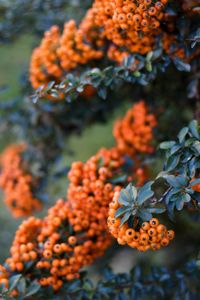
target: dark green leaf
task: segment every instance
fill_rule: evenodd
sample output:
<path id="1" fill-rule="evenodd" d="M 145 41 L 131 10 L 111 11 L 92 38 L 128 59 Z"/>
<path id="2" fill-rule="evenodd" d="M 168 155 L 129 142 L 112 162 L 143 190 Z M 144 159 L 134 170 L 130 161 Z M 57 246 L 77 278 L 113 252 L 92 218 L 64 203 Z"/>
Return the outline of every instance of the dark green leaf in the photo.
<path id="1" fill-rule="evenodd" d="M 178 135 L 179 142 L 182 143 L 184 141 L 187 134 L 189 130 L 189 128 L 187 127 L 183 127 L 185 128 L 182 128 Z"/>
<path id="2" fill-rule="evenodd" d="M 19 281 L 17 285 L 18 292 L 19 291 L 21 294 L 25 294 L 26 288 L 26 283 L 25 278 L 22 277 Z"/>
<path id="3" fill-rule="evenodd" d="M 189 129 L 192 134 L 192 136 L 198 139 L 200 138 L 199 132 L 198 129 L 198 122 L 195 120 L 194 120 L 190 122 L 189 125 Z"/>
<path id="4" fill-rule="evenodd" d="M 151 198 L 154 194 L 154 193 L 151 188 L 151 187 L 154 182 L 155 181 L 151 181 L 147 182 L 143 187 L 141 187 L 138 193 L 137 202 L 140 206 L 141 205 L 147 200 Z"/>
<path id="5" fill-rule="evenodd" d="M 137 214 L 139 218 L 143 221 L 148 221 L 152 219 L 152 213 L 144 209 L 139 209 Z"/>
<path id="6" fill-rule="evenodd" d="M 145 210 L 151 213 L 161 214 L 162 213 L 166 211 L 166 208 L 165 207 L 161 208 L 151 207 L 152 208 L 148 208 Z"/>
<path id="7" fill-rule="evenodd" d="M 115 218 L 117 218 L 125 214 L 126 212 L 131 211 L 131 208 L 129 207 L 123 206 L 119 208 L 118 208 L 115 214 Z"/>
<path id="8" fill-rule="evenodd" d="M 19 275 L 15 275 L 10 278 L 10 290 L 11 290 L 15 289 L 17 285 L 22 277 L 22 276 L 20 273 Z"/>
<path id="9" fill-rule="evenodd" d="M 115 177 L 112 178 L 111 182 L 114 184 L 122 183 L 125 182 L 126 178 L 127 180 L 127 176 L 128 175 L 124 174 L 123 175 Z"/>
<path id="10" fill-rule="evenodd" d="M 180 71 L 190 72 L 191 68 L 191 66 L 180 59 L 180 58 L 177 57 L 173 59 L 173 61 L 177 69 Z"/>
<path id="11" fill-rule="evenodd" d="M 186 203 L 190 202 L 191 200 L 191 196 L 189 194 L 185 193 L 186 194 L 182 194 L 182 200 Z"/>
<path id="12" fill-rule="evenodd" d="M 126 212 L 124 216 L 121 220 L 120 225 L 121 226 L 126 222 L 127 222 L 131 215 L 131 212 L 127 212 L 127 214 Z"/>
<path id="13" fill-rule="evenodd" d="M 182 147 L 183 146 L 175 144 L 170 150 L 170 155 L 172 155 L 179 151 Z"/>
<path id="14" fill-rule="evenodd" d="M 184 202 L 182 198 L 178 198 L 180 199 L 177 199 L 175 203 L 176 207 L 176 208 L 178 211 L 182 210 L 184 206 Z"/>
<path id="15" fill-rule="evenodd" d="M 178 164 L 180 160 L 180 155 L 172 155 L 174 156 L 170 156 L 167 161 L 167 163 L 165 167 L 165 171 L 168 171 L 169 172 L 175 169 Z"/>
<path id="16" fill-rule="evenodd" d="M 199 141 L 195 141 L 192 146 L 192 147 L 195 151 L 197 155 L 200 155 L 200 142 Z"/>
<path id="17" fill-rule="evenodd" d="M 159 149 L 163 149 L 166 150 L 171 148 L 175 145 L 175 141 L 167 141 L 160 143 L 159 147 L 161 148 Z"/>
<path id="18" fill-rule="evenodd" d="M 37 282 L 38 281 L 34 281 L 34 283 L 33 281 L 27 290 L 27 292 L 24 298 L 25 298 L 29 297 L 37 293 L 41 287 Z"/>
<path id="19" fill-rule="evenodd" d="M 164 175 L 163 178 L 167 181 L 170 186 L 174 187 L 178 187 L 179 186 L 176 176 L 172 175 Z"/>

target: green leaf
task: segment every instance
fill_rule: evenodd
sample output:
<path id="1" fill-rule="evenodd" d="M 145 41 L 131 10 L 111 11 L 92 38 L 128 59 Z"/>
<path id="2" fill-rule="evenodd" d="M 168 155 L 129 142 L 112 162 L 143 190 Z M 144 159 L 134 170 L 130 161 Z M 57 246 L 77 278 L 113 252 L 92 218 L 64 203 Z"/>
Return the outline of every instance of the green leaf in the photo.
<path id="1" fill-rule="evenodd" d="M 178 164 L 180 160 L 180 155 L 172 155 L 174 156 L 170 156 L 167 161 L 167 163 L 165 167 L 165 171 L 168 171 L 169 172 L 175 169 Z"/>
<path id="2" fill-rule="evenodd" d="M 18 291 L 22 294 L 25 294 L 26 288 L 26 281 L 24 277 L 21 277 L 17 285 L 17 287 Z"/>
<path id="3" fill-rule="evenodd" d="M 168 215 L 171 220 L 174 220 L 174 214 L 175 202 L 170 202 L 167 207 L 168 211 Z"/>
<path id="4" fill-rule="evenodd" d="M 121 220 L 120 223 L 120 227 L 126 222 L 127 222 L 131 215 L 131 212 L 127 212 L 127 214 L 126 212 L 124 216 Z"/>
<path id="5" fill-rule="evenodd" d="M 177 181 L 180 187 L 184 187 L 188 185 L 188 177 L 187 177 L 180 175 L 178 176 L 176 176 Z"/>
<path id="6" fill-rule="evenodd" d="M 136 200 L 137 196 L 137 189 L 134 187 L 136 186 L 134 186 L 130 183 L 126 188 L 126 190 L 129 194 L 130 195 L 130 199 L 131 201 Z"/>
<path id="7" fill-rule="evenodd" d="M 195 141 L 192 146 L 192 149 L 193 147 L 197 155 L 200 155 L 200 142 L 199 141 Z"/>
<path id="8" fill-rule="evenodd" d="M 146 56 L 146 60 L 147 62 L 151 61 L 151 60 L 153 56 L 153 51 L 152 51 L 148 52 L 148 54 Z"/>
<path id="9" fill-rule="evenodd" d="M 154 193 L 151 189 L 152 183 L 153 185 L 154 181 L 150 181 L 148 182 L 142 187 L 140 189 L 138 193 L 137 202 L 140 206 L 141 205 L 147 200 L 151 198 L 154 194 Z"/>
<path id="10" fill-rule="evenodd" d="M 120 176 L 113 177 L 111 181 L 113 184 L 116 184 L 125 182 L 126 178 L 127 180 L 127 176 L 128 175 L 124 174 Z"/>
<path id="11" fill-rule="evenodd" d="M 37 293 L 41 287 L 37 282 L 38 281 L 33 281 L 29 287 L 26 294 L 24 298 L 30 297 L 31 296 Z"/>
<path id="12" fill-rule="evenodd" d="M 178 187 L 179 185 L 177 181 L 176 176 L 172 175 L 164 175 L 163 178 L 167 181 L 169 185 L 174 187 Z"/>
<path id="13" fill-rule="evenodd" d="M 147 221 L 151 220 L 153 216 L 152 216 L 151 212 L 148 211 L 144 209 L 139 209 L 137 214 L 139 218 L 143 221 Z"/>
<path id="14" fill-rule="evenodd" d="M 185 193 L 186 194 L 182 194 L 182 200 L 186 203 L 190 202 L 191 200 L 191 196 L 189 194 Z"/>
<path id="15" fill-rule="evenodd" d="M 179 142 L 182 143 L 184 140 L 189 130 L 189 128 L 187 127 L 183 127 L 185 128 L 182 128 L 178 135 Z"/>
<path id="16" fill-rule="evenodd" d="M 171 148 L 172 147 L 176 144 L 175 141 L 166 141 L 161 143 L 160 142 L 159 148 L 162 149 L 166 150 Z"/>
<path id="17" fill-rule="evenodd" d="M 130 200 L 131 200 L 129 195 L 127 191 L 124 189 L 122 189 L 120 193 L 120 194 L 118 202 L 122 205 L 126 205 L 124 206 L 130 205 Z"/>
<path id="18" fill-rule="evenodd" d="M 176 56 L 173 60 L 174 64 L 179 71 L 181 71 L 190 72 L 191 70 L 191 66 L 188 64 L 184 62 L 184 61 L 177 57 Z"/>
<path id="19" fill-rule="evenodd" d="M 117 218 L 123 215 L 127 212 L 131 211 L 131 209 L 129 206 L 128 208 L 125 206 L 118 208 L 116 212 L 115 213 L 115 218 Z"/>
<path id="20" fill-rule="evenodd" d="M 141 75 L 142 74 L 138 71 L 136 71 L 132 74 L 137 78 L 139 78 Z"/>
<path id="21" fill-rule="evenodd" d="M 166 211 L 166 208 L 165 207 L 161 208 L 152 207 L 148 208 L 145 210 L 151 213 L 161 214 Z"/>
<path id="22" fill-rule="evenodd" d="M 149 72 L 151 72 L 153 68 L 152 69 L 152 65 L 150 61 L 146 63 L 146 70 Z"/>
<path id="23" fill-rule="evenodd" d="M 183 209 L 184 205 L 184 200 L 183 202 L 182 198 L 181 198 L 177 199 L 177 201 L 175 203 L 176 209 L 179 211 Z"/>
<path id="24" fill-rule="evenodd" d="M 162 177 L 166 179 L 165 180 L 169 183 L 170 186 L 179 188 L 180 187 L 184 187 L 186 186 L 188 182 L 187 178 L 186 178 L 183 176 L 166 175 L 165 175 Z"/>
<path id="25" fill-rule="evenodd" d="M 194 138 L 200 139 L 200 137 L 198 129 L 198 122 L 195 120 L 194 120 L 190 122 L 189 125 L 189 129 L 193 137 L 196 137 Z"/>
<path id="26" fill-rule="evenodd" d="M 19 275 L 15 275 L 10 278 L 10 283 L 9 281 L 10 285 L 10 290 L 11 290 L 15 289 L 17 285 L 22 277 L 22 276 L 20 273 Z"/>
<path id="27" fill-rule="evenodd" d="M 172 155 L 179 151 L 182 147 L 183 146 L 175 144 L 170 150 L 170 155 Z"/>

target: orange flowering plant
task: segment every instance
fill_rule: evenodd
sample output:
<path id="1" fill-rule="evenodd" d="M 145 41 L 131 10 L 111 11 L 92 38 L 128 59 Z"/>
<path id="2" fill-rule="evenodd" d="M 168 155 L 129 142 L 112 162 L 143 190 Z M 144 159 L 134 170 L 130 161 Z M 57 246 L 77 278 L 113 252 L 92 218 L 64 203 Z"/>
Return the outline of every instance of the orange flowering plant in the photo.
<path id="1" fill-rule="evenodd" d="M 72 1 L 32 1 L 28 4 L 20 0 L 15 0 L 11 6 L 7 5 L 3 10 L 9 12 L 0 20 L 0 41 L 9 41 L 31 24 L 42 37 L 30 58 L 29 71 L 24 83 L 21 98 L 0 103 L 0 132 L 10 129 L 15 134 L 17 142 L 5 148 L 0 157 L 0 186 L 5 203 L 15 218 L 24 218 L 16 231 L 6 259 L 0 262 L 0 298 L 5 299 L 75 299 L 80 300 L 117 299 L 121 300 L 172 299 L 199 300 L 200 294 L 199 278 L 200 274 L 199 248 L 200 176 L 200 140 L 199 71 L 199 32 L 198 27 L 199 1 L 143 0 L 116 0 Z M 74 161 L 70 167 L 58 161 L 69 147 L 65 141 L 73 133 L 81 133 L 85 127 L 96 122 L 106 123 L 116 108 L 124 110 L 126 106 L 130 107 L 124 115 L 116 120 L 113 126 L 114 143 L 108 147 L 102 147 L 85 161 Z M 56 184 L 63 176 L 67 176 L 64 181 L 67 186 L 55 203 L 47 204 L 50 197 L 48 186 Z M 121 270 L 118 254 L 127 263 L 124 272 L 119 274 L 106 267 L 102 279 L 92 280 L 93 274 L 102 273 L 102 266 L 111 264 L 114 269 Z M 30 16 L 23 19 L 19 13 L 27 10 Z M 48 206 L 41 217 L 34 215 L 41 210 L 45 210 Z M 7 35 L 1 32 L 1 28 L 7 28 Z"/>

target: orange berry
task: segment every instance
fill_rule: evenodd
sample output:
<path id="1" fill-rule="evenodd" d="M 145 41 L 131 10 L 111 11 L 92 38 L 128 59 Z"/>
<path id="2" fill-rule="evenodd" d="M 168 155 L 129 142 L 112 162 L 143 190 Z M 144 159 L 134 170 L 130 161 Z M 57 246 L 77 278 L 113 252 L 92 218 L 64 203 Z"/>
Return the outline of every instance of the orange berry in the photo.
<path id="1" fill-rule="evenodd" d="M 150 226 L 148 222 L 144 222 L 143 224 L 142 222 L 142 228 L 143 230 L 148 231 L 150 228 Z"/>
<path id="2" fill-rule="evenodd" d="M 149 223 L 151 227 L 156 227 L 160 224 L 159 223 L 158 219 L 154 218 L 152 218 Z"/>
<path id="3" fill-rule="evenodd" d="M 70 236 L 68 239 L 68 243 L 71 245 L 75 245 L 77 242 L 77 238 L 74 236 Z"/>
<path id="4" fill-rule="evenodd" d="M 175 235 L 174 231 L 172 230 L 168 230 L 167 232 L 167 236 L 169 240 L 173 240 Z"/>

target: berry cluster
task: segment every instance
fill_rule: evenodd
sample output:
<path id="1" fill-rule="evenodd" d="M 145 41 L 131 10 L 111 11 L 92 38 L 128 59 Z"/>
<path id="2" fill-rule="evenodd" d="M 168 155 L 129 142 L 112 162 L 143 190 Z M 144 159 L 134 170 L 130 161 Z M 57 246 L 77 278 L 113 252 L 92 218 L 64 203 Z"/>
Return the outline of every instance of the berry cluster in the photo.
<path id="1" fill-rule="evenodd" d="M 106 56 L 117 63 L 122 64 L 125 58 L 134 53 L 145 55 L 154 49 L 160 40 L 164 51 L 171 56 L 177 56 L 182 59 L 186 60 L 190 60 L 194 57 L 186 57 L 184 46 L 177 42 L 177 38 L 175 32 L 175 25 L 176 15 L 167 13 L 166 8 L 169 0 L 163 0 L 159 1 L 153 0 L 116 0 L 112 1 L 108 0 L 95 0 L 92 6 L 87 12 L 81 23 L 77 26 L 74 20 L 71 20 L 64 25 L 64 29 L 62 34 L 57 26 L 53 26 L 45 34 L 40 46 L 33 51 L 30 66 L 30 80 L 32 85 L 35 89 L 42 85 L 46 85 L 50 81 L 60 82 L 65 74 L 70 71 L 74 70 L 95 60 L 99 60 Z M 133 68 L 137 66 L 137 60 L 135 60 Z M 63 99 L 62 95 L 59 95 L 59 99 Z M 87 93 L 82 95 L 87 97 Z"/>
<path id="2" fill-rule="evenodd" d="M 167 230 L 165 225 L 159 223 L 158 219 L 153 218 L 148 222 L 144 222 L 140 227 L 137 221 L 132 223 L 136 223 L 131 227 L 129 225 L 127 220 L 121 227 L 119 222 L 121 222 L 120 218 L 115 218 L 115 212 L 121 207 L 118 201 L 120 194 L 118 190 L 114 196 L 112 201 L 109 206 L 108 228 L 111 233 L 117 240 L 120 245 L 124 245 L 128 244 L 130 247 L 135 248 L 140 251 L 146 251 L 150 249 L 155 251 L 159 249 L 168 245 L 170 241 L 174 238 L 174 230 Z"/>
<path id="3" fill-rule="evenodd" d="M 42 85 L 47 83 L 52 80 L 56 80 L 60 79 L 63 73 L 61 68 L 58 63 L 59 59 L 57 54 L 57 50 L 59 45 L 60 37 L 60 32 L 58 26 L 52 26 L 49 31 L 45 32 L 44 37 L 41 42 L 40 46 L 33 51 L 30 63 L 30 80 L 33 88 L 35 89 Z"/>
<path id="4" fill-rule="evenodd" d="M 124 159 L 116 148 L 109 149 L 102 149 L 94 156 L 89 159 L 85 164 L 78 162 L 73 163 L 69 176 L 70 183 L 68 193 L 68 202 L 60 199 L 53 207 L 48 210 L 48 215 L 42 220 L 32 217 L 22 223 L 17 231 L 10 251 L 11 257 L 6 260 L 7 267 L 1 276 L 1 283 L 5 283 L 8 287 L 8 278 L 14 272 L 26 274 L 30 279 L 35 279 L 33 270 L 30 266 L 30 261 L 36 273 L 39 283 L 43 286 L 52 286 L 55 291 L 62 287 L 63 282 L 79 277 L 79 272 L 82 267 L 91 264 L 95 258 L 103 255 L 105 251 L 111 243 L 111 237 L 107 229 L 108 206 L 113 197 L 115 191 L 120 191 L 122 185 L 112 183 L 112 179 L 117 175 L 121 175 Z M 146 179 L 145 174 L 142 168 L 138 168 L 133 176 L 128 178 L 138 180 L 137 184 L 143 184 Z"/>
<path id="5" fill-rule="evenodd" d="M 117 26 L 119 26 L 122 30 L 135 31 L 140 31 L 144 33 L 148 32 L 152 33 L 152 31 L 160 26 L 160 21 L 163 17 L 163 11 L 168 1 L 168 0 L 155 1 L 149 0 L 139 0 L 135 1 L 129 0 L 114 0 L 115 5 L 114 8 L 113 20 Z"/>
<path id="6" fill-rule="evenodd" d="M 90 225 L 93 229 L 93 233 L 87 228 L 78 231 L 76 226 L 73 226 L 70 222 L 73 218 L 74 212 L 68 203 L 61 199 L 49 210 L 47 216 L 42 220 L 32 217 L 22 223 L 17 231 L 12 245 L 10 251 L 11 256 L 6 261 L 6 268 L 2 267 L 0 278 L 0 283 L 8 287 L 9 281 L 9 277 L 14 273 L 21 273 L 33 280 L 37 278 L 39 283 L 43 286 L 52 286 L 55 291 L 60 289 L 64 282 L 80 277 L 79 272 L 83 266 L 91 264 L 96 257 L 103 255 L 104 251 L 110 244 L 111 240 L 108 232 L 101 232 L 98 223 L 94 227 L 95 221 Z"/>
<path id="7" fill-rule="evenodd" d="M 107 223 L 109 204 L 112 200 L 115 193 L 119 193 L 122 187 L 132 180 L 138 186 L 143 185 L 147 178 L 147 172 L 146 168 L 142 167 L 140 161 L 121 152 L 117 146 L 110 149 L 102 148 L 93 156 L 84 163 L 79 161 L 73 163 L 71 169 L 68 174 L 69 184 L 67 194 L 68 202 L 61 199 L 49 210 L 47 216 L 41 220 L 32 217 L 22 223 L 16 233 L 10 252 L 11 256 L 6 261 L 6 269 L 2 269 L 1 280 L 7 287 L 9 277 L 14 273 L 21 273 L 31 280 L 37 279 L 42 286 L 52 286 L 55 291 L 61 288 L 64 282 L 80 277 L 79 272 L 83 267 L 92 263 L 95 258 L 103 255 L 105 251 L 111 243 L 111 236 L 108 230 Z"/>
<path id="8" fill-rule="evenodd" d="M 7 148 L 3 153 L 0 158 L 0 164 L 1 168 L 0 177 L 0 187 L 4 192 L 5 198 L 4 200 L 6 204 L 10 209 L 14 217 L 18 218 L 19 217 L 28 216 L 34 212 L 41 209 L 42 205 L 40 201 L 34 197 L 33 192 L 33 188 L 35 184 L 33 176 L 25 170 L 28 168 L 23 160 L 22 156 L 27 146 L 20 144 L 22 145 L 12 145 Z"/>
<path id="9" fill-rule="evenodd" d="M 102 52 L 103 51 L 95 50 L 89 42 L 86 43 L 84 39 L 84 21 L 82 24 L 83 30 L 81 27 L 77 29 L 75 22 L 76 21 L 72 21 L 72 20 L 65 24 L 63 33 L 60 40 L 60 46 L 58 50 L 57 51 L 60 61 L 60 63 L 64 71 L 69 71 L 76 68 L 79 65 L 83 65 L 92 60 L 99 59 L 101 58 L 103 54 Z"/>
<path id="10" fill-rule="evenodd" d="M 22 272 L 25 268 L 25 264 L 26 264 L 31 261 L 31 262 L 35 261 L 38 257 L 38 252 L 37 237 L 39 232 L 42 225 L 42 221 L 39 219 L 34 218 L 36 217 L 30 217 L 30 218 L 22 222 L 15 234 L 15 237 L 11 247 L 10 250 L 11 257 L 6 260 L 6 264 L 8 265 L 10 271 L 15 272 Z"/>
<path id="11" fill-rule="evenodd" d="M 49 209 L 47 217 L 44 219 L 42 228 L 38 237 L 41 259 L 36 263 L 36 268 L 40 269 L 42 275 L 39 282 L 44 286 L 52 285 L 55 290 L 59 289 L 65 281 L 71 280 L 75 278 L 79 278 L 79 272 L 82 267 L 91 264 L 95 258 L 102 255 L 110 243 L 110 239 L 108 239 L 108 235 L 100 231 L 101 229 L 95 221 L 91 224 L 87 224 L 83 222 L 83 226 L 78 228 L 78 225 L 73 223 L 74 215 L 78 219 L 79 217 L 79 222 L 82 226 L 83 215 L 84 213 L 77 215 L 77 211 L 71 207 L 70 203 L 59 199 L 55 206 Z M 90 226 L 94 225 L 95 229 L 91 235 Z"/>
<path id="12" fill-rule="evenodd" d="M 107 210 L 109 203 L 112 199 L 115 190 L 120 189 L 120 186 L 112 184 L 112 178 L 120 173 L 120 167 L 123 165 L 124 161 L 117 149 L 114 148 L 110 149 L 102 149 L 94 156 L 89 159 L 86 163 L 78 162 L 73 163 L 68 176 L 70 182 L 67 195 L 68 200 L 73 209 L 74 213 L 70 221 L 78 231 L 85 228 L 89 228 L 88 234 L 94 234 L 94 232 L 99 233 L 106 232 L 106 226 Z"/>
<path id="13" fill-rule="evenodd" d="M 124 117 L 116 122 L 114 128 L 113 133 L 116 140 L 117 146 L 121 152 L 133 156 L 137 153 L 152 153 L 154 149 L 152 145 L 153 135 L 153 129 L 156 127 L 157 123 L 156 119 L 154 115 L 150 113 L 148 108 L 143 100 L 142 100 L 135 104 L 134 104 L 132 108 L 128 110 L 128 111 Z"/>
<path id="14" fill-rule="evenodd" d="M 90 16 L 87 14 L 85 18 L 77 29 L 76 22 L 72 20 L 66 23 L 62 34 L 57 26 L 52 26 L 49 31 L 46 32 L 40 46 L 33 51 L 30 64 L 30 80 L 33 88 L 35 89 L 42 85 L 46 85 L 49 81 L 53 80 L 57 82 L 69 71 L 73 70 L 79 65 L 87 64 L 89 61 L 99 59 L 103 56 L 103 52 L 99 49 L 96 49 L 96 37 L 91 33 L 90 28 L 92 25 Z M 101 38 L 100 40 L 98 45 L 100 45 Z M 91 35 L 90 39 L 87 37 Z"/>
<path id="15" fill-rule="evenodd" d="M 140 5 L 137 0 L 135 4 L 133 1 L 118 1 L 96 0 L 92 7 L 94 14 L 95 25 L 101 29 L 103 33 L 105 39 L 111 42 L 111 44 L 108 48 L 107 55 L 110 59 L 119 62 L 117 63 L 122 63 L 124 58 L 132 53 L 136 53 L 145 54 L 152 50 L 154 46 L 155 42 L 155 36 L 159 31 L 148 27 L 149 22 L 146 26 L 139 26 L 138 21 L 142 20 L 138 11 Z M 148 36 L 146 32 L 145 34 L 145 29 L 149 28 Z M 152 19 L 148 13 L 146 12 L 147 18 Z M 141 28 L 144 31 L 141 35 Z M 142 24 L 143 24 L 147 21 L 143 21 Z M 158 21 L 156 22 L 157 26 L 158 26 Z M 142 13 L 144 14 L 144 10 Z"/>

